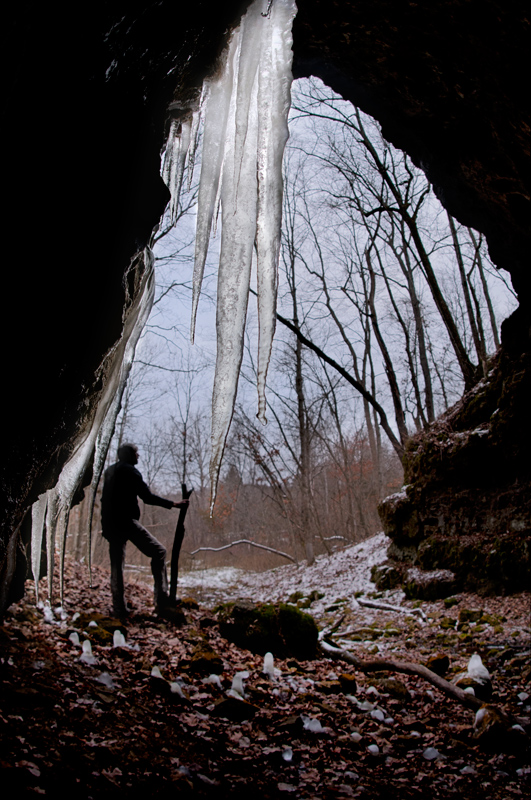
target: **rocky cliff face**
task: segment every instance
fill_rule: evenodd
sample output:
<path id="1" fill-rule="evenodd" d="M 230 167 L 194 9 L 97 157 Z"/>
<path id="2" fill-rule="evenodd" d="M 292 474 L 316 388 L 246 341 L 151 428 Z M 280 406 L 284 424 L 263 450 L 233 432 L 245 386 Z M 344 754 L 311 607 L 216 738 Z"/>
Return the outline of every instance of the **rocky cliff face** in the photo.
<path id="1" fill-rule="evenodd" d="M 410 566 L 415 565 L 427 570 L 448 570 L 455 574 L 447 594 L 465 588 L 488 593 L 521 591 L 528 588 L 531 578 L 531 481 L 529 412 L 531 395 L 531 372 L 528 355 L 512 360 L 502 353 L 493 360 L 489 374 L 453 408 L 435 422 L 428 431 L 417 435 L 409 441 L 404 459 L 406 485 L 403 491 L 384 500 L 379 509 L 385 532 L 393 539 L 388 555 L 398 568 L 398 577 L 404 580 Z"/>
<path id="2" fill-rule="evenodd" d="M 19 3 L 4 13 L 6 38 L 4 75 L 10 76 L 3 100 L 3 183 L 7 206 L 3 258 L 5 397 L 8 409 L 4 431 L 7 445 L 1 471 L 3 527 L 0 537 L 0 568 L 5 606 L 16 560 L 16 532 L 29 505 L 57 476 L 81 428 L 89 423 L 101 390 L 107 357 L 121 331 L 127 269 L 135 253 L 146 245 L 169 197 L 159 175 L 159 160 L 168 124 L 168 106 L 185 108 L 195 101 L 202 78 L 214 68 L 231 25 L 237 22 L 247 3 L 198 1 L 186 6 L 161 0 L 98 0 L 74 15 L 69 4 Z M 459 0 L 421 4 L 386 0 L 300 0 L 294 32 L 295 75 L 315 74 L 381 121 L 385 135 L 425 169 L 444 205 L 462 222 L 485 232 L 496 263 L 510 271 L 522 305 L 502 331 L 506 353 L 501 380 L 510 383 L 521 371 L 520 353 L 530 350 L 531 282 L 526 260 L 529 249 L 529 116 L 518 87 L 528 49 L 528 24 L 523 3 L 504 4 L 490 0 Z M 494 498 L 502 475 L 494 470 L 482 485 Z M 464 471 L 455 470 L 450 477 L 457 493 Z M 514 384 L 515 404 L 527 383 Z M 518 423 L 529 429 L 523 415 Z"/>

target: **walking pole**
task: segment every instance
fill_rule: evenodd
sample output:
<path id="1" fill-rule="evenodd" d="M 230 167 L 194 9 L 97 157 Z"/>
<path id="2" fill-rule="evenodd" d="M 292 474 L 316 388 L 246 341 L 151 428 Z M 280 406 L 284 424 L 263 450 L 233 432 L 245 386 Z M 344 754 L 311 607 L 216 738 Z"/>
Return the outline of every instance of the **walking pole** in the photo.
<path id="1" fill-rule="evenodd" d="M 179 509 L 179 515 L 176 528 L 171 558 L 171 574 L 169 596 L 169 601 L 171 605 L 175 605 L 177 588 L 178 574 L 178 567 L 180 552 L 185 532 L 184 523 L 189 504 Z M 189 491 L 184 481 L 181 486 L 182 490 L 182 500 L 188 500 L 194 490 L 192 487 Z"/>

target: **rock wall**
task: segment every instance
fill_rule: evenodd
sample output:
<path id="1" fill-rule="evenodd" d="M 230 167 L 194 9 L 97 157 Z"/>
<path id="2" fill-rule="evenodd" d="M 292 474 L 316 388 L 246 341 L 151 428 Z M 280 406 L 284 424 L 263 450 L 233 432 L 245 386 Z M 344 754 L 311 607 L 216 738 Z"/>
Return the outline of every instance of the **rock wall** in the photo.
<path id="1" fill-rule="evenodd" d="M 6 456 L 0 469 L 3 517 L 0 535 L 0 575 L 5 605 L 16 559 L 14 536 L 31 502 L 55 480 L 79 432 L 90 423 L 101 390 L 106 358 L 121 332 L 125 276 L 134 254 L 146 245 L 169 197 L 159 175 L 159 160 L 168 124 L 168 109 L 193 105 L 203 76 L 213 70 L 232 24 L 237 22 L 247 2 L 196 0 L 193 5 L 157 0 L 98 0 L 74 11 L 69 3 L 43 4 L 29 0 L 4 9 L 3 182 L 5 197 L 3 255 L 3 337 Z M 460 221 L 484 231 L 496 263 L 510 270 L 522 304 L 504 328 L 504 348 L 517 356 L 530 347 L 531 281 L 526 261 L 529 250 L 529 112 L 519 89 L 529 47 L 524 3 L 487 0 L 435 0 L 428 4 L 382 0 L 300 0 L 294 32 L 295 75 L 317 75 L 382 122 L 384 134 L 426 170 L 444 204 Z"/>
<path id="2" fill-rule="evenodd" d="M 531 586 L 531 479 L 529 411 L 531 407 L 531 364 L 528 354 L 514 360 L 502 352 L 493 359 L 488 376 L 427 430 L 411 438 L 404 457 L 405 486 L 402 492 L 385 499 L 379 509 L 384 529 L 393 541 L 388 551 L 391 560 L 406 568 L 415 565 L 427 570 L 444 569 L 454 573 L 455 581 L 447 593 L 465 588 L 491 593 L 523 591 Z"/>

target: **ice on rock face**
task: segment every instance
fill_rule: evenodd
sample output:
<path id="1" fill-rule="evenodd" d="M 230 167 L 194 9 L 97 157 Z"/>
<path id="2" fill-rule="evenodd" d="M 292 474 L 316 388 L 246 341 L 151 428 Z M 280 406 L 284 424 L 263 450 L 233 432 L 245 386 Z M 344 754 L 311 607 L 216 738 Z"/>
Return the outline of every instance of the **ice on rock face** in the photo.
<path id="1" fill-rule="evenodd" d="M 32 545 L 31 562 L 33 575 L 37 575 L 40 573 L 41 557 L 42 542 L 44 530 L 44 524 L 47 507 L 47 493 L 45 492 L 39 496 L 32 507 Z M 36 604 L 39 605 L 39 592 L 38 579 L 36 579 L 35 584 Z"/>
<path id="2" fill-rule="evenodd" d="M 70 457 L 63 467 L 56 485 L 38 498 L 32 509 L 32 554 L 36 555 L 32 566 L 37 593 L 40 574 L 40 560 L 36 556 L 41 552 L 44 516 L 46 521 L 48 573 L 48 595 L 52 598 L 55 554 L 57 540 L 60 560 L 60 595 L 63 600 L 64 559 L 69 512 L 74 496 L 91 461 L 93 466 L 93 480 L 91 486 L 91 502 L 92 506 L 119 409 L 124 388 L 133 360 L 135 348 L 150 311 L 154 295 L 153 255 L 148 248 L 136 256 L 130 267 L 128 278 L 124 283 L 127 295 L 123 318 L 122 335 L 101 366 L 101 376 L 104 387 L 90 425 L 81 430 Z M 129 278 L 136 288 L 133 297 L 128 294 Z M 90 555 L 90 539 L 89 535 L 89 559 Z M 92 514 L 89 520 L 89 533 Z"/>
<path id="3" fill-rule="evenodd" d="M 200 108 L 188 110 L 172 121 L 162 174 L 171 190 L 171 218 L 176 219 L 186 160 L 189 181 L 192 173 L 200 114 L 204 114 L 203 151 L 198 201 L 194 282 L 193 319 L 195 315 L 217 200 L 221 202 L 223 228 L 218 283 L 217 343 L 218 351 L 213 394 L 212 453 L 210 470 L 213 506 L 222 455 L 233 412 L 242 356 L 252 256 L 256 246 L 257 259 L 259 334 L 258 380 L 259 402 L 258 417 L 265 422 L 265 381 L 275 323 L 275 309 L 282 198 L 282 157 L 287 135 L 287 118 L 290 102 L 292 43 L 291 29 L 296 10 L 295 0 L 254 0 L 231 37 L 220 73 L 205 83 Z M 96 377 L 104 384 L 95 413 L 81 429 L 55 486 L 39 497 L 32 507 L 32 535 L 33 571 L 37 593 L 43 532 L 46 524 L 48 568 L 48 595 L 52 597 L 56 545 L 60 559 L 60 592 L 62 601 L 66 536 L 71 503 L 91 462 L 93 477 L 89 493 L 88 560 L 90 566 L 90 528 L 97 489 L 137 343 L 152 306 L 154 292 L 153 255 L 147 247 L 133 258 L 124 285 L 126 296 L 121 338 L 106 356 Z"/>

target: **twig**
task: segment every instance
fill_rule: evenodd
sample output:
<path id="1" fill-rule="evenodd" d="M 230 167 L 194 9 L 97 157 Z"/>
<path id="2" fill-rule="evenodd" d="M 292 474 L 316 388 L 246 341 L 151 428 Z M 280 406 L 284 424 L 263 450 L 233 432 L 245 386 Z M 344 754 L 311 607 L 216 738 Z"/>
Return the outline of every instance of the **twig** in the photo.
<path id="1" fill-rule="evenodd" d="M 425 621 L 427 620 L 426 616 L 423 611 L 419 608 L 410 609 L 379 602 L 357 598 L 357 602 L 362 606 L 379 609 L 409 614 L 419 614 L 421 618 Z"/>
<path id="2" fill-rule="evenodd" d="M 411 662 L 394 661 L 385 659 L 379 659 L 363 660 L 339 648 L 332 646 L 321 640 L 320 645 L 325 654 L 329 657 L 347 662 L 363 672 L 388 671 L 420 676 L 440 690 L 466 707 L 476 711 L 484 705 L 483 701 L 447 681 L 424 666 Z"/>
<path id="3" fill-rule="evenodd" d="M 219 552 L 240 544 L 247 544 L 279 555 L 295 563 L 297 563 L 295 558 L 284 552 L 246 539 L 242 539 L 218 548 L 208 547 L 201 547 L 191 552 L 191 556 L 201 552 L 208 551 L 215 552 Z"/>

